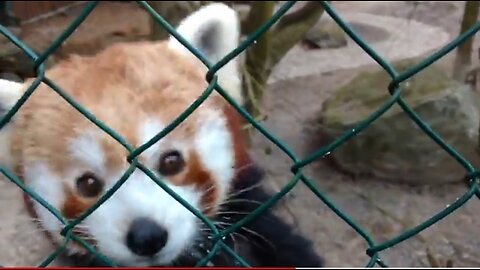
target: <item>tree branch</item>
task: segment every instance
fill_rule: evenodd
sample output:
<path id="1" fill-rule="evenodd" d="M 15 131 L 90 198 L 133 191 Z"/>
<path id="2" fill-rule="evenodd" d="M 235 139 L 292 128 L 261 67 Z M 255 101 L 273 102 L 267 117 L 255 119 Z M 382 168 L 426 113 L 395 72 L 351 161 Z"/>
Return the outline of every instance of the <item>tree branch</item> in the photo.
<path id="1" fill-rule="evenodd" d="M 316 1 L 308 1 L 303 7 L 289 14 L 284 15 L 278 22 L 277 27 L 278 28 L 284 28 L 297 23 L 301 22 L 307 18 L 311 16 L 316 14 L 319 10 L 323 11 L 323 6 L 319 3 Z"/>
<path id="2" fill-rule="evenodd" d="M 247 49 L 246 53 L 245 72 L 243 73 L 246 93 L 247 97 L 246 106 L 247 110 L 251 112 L 254 117 L 259 116 L 260 112 L 257 102 L 261 99 L 268 76 L 265 72 L 269 59 L 269 54 L 271 39 L 271 32 L 267 31 L 262 35 Z M 270 19 L 273 13 L 275 3 L 272 1 L 257 1 L 251 4 L 251 8 L 247 18 L 248 25 L 247 25 L 249 33 L 257 29 L 269 19 Z"/>
<path id="3" fill-rule="evenodd" d="M 267 69 L 267 74 L 270 74 L 273 68 L 284 56 L 289 50 L 303 38 L 308 30 L 317 23 L 324 11 L 323 5 L 316 1 L 310 1 L 298 10 L 289 14 L 285 15 L 279 21 L 272 33 L 273 38 L 271 48 L 269 65 Z"/>
<path id="4" fill-rule="evenodd" d="M 462 82 L 464 82 L 466 76 L 467 70 L 471 64 L 471 57 L 474 37 L 470 37 L 470 38 L 457 47 L 453 73 L 453 78 Z M 479 12 L 479 7 L 480 3 L 477 1 L 466 1 L 464 9 L 464 13 L 463 18 L 461 24 L 460 34 L 461 34 L 468 30 L 472 25 L 476 23 L 478 18 Z"/>
<path id="5" fill-rule="evenodd" d="M 263 117 L 260 110 L 260 106 L 265 88 L 269 77 L 273 68 L 285 55 L 289 50 L 303 38 L 305 34 L 312 26 L 316 24 L 323 12 L 323 5 L 314 1 L 310 1 L 298 10 L 286 15 L 278 21 L 277 25 L 259 37 L 246 51 L 246 57 L 245 68 L 243 71 L 246 100 L 246 108 L 255 118 Z M 242 33 L 247 35 L 252 33 L 272 17 L 275 7 L 276 1 L 257 1 L 252 2 L 247 16 L 242 22 Z"/>

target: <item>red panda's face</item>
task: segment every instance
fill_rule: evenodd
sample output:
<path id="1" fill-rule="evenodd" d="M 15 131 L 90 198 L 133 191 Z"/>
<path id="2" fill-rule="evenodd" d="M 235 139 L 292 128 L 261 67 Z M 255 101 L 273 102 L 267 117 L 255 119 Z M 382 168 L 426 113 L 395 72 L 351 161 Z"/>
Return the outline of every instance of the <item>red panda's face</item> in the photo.
<path id="1" fill-rule="evenodd" d="M 136 148 L 147 142 L 160 132 L 194 102 L 206 88 L 205 69 L 199 61 L 183 52 L 168 42 L 152 43 L 117 44 L 93 57 L 72 57 L 47 72 L 46 76 L 66 91 L 69 95 L 98 119 L 120 135 L 128 144 Z M 46 85 L 42 84 L 29 99 L 9 126 L 12 131 L 7 137 L 11 150 L 10 164 L 28 185 L 67 218 L 73 220 L 83 214 L 121 178 L 131 164 L 127 161 L 128 151 L 122 145 L 87 119 Z M 120 264 L 140 266 L 168 264 L 190 248 L 200 233 L 202 222 L 140 170 L 136 169 L 114 195 L 98 208 L 79 225 L 77 232 L 85 236 L 99 251 Z M 152 172 L 165 184 L 192 206 L 207 215 L 214 215 L 218 207 L 225 199 L 235 172 L 236 155 L 234 137 L 225 112 L 225 104 L 218 95 L 213 94 L 193 114 L 166 136 L 138 156 L 138 161 Z M 63 227 L 59 221 L 40 204 L 35 203 L 34 208 L 41 225 L 61 244 L 62 238 L 59 234 Z M 226 73 L 220 78 L 232 92 L 237 84 L 236 73 Z M 212 5 L 206 15 L 219 13 L 215 8 L 226 11 L 224 5 Z M 73 242 L 69 247 L 69 252 L 85 252 Z M 219 29 L 226 26 L 219 20 Z M 189 40 L 195 42 L 196 32 Z M 183 32 L 188 36 L 190 27 Z"/>
<path id="2" fill-rule="evenodd" d="M 204 74 L 197 64 L 181 59 L 176 53 L 169 53 L 165 46 L 146 44 L 116 46 L 91 59 L 76 58 L 61 64 L 46 75 L 71 93 L 74 98 L 97 118 L 122 136 L 128 144 L 136 148 L 146 143 L 161 131 L 187 108 L 206 88 Z M 118 181 L 130 165 L 127 161 L 128 151 L 109 135 L 88 120 L 47 87 L 42 85 L 27 103 L 16 121 L 20 128 L 17 133 L 20 145 L 21 173 L 28 184 L 69 219 L 76 219 L 89 208 Z M 157 263 L 168 263 L 191 244 L 199 229 L 199 219 L 155 183 L 141 170 L 137 169 L 120 189 L 78 227 L 89 236 L 102 252 L 121 262 L 153 260 Z M 225 195 L 234 173 L 234 154 L 230 132 L 220 102 L 211 97 L 183 123 L 140 155 L 138 160 L 191 205 L 207 214 L 213 213 Z M 45 227 L 56 235 L 62 228 L 54 216 L 38 204 L 36 210 Z M 164 64 L 156 67 L 154 63 Z"/>

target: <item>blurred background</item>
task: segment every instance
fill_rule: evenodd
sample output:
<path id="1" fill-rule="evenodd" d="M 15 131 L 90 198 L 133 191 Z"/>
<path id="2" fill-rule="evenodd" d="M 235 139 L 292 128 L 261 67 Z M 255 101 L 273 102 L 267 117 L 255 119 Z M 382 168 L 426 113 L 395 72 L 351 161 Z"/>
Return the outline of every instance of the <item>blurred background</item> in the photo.
<path id="1" fill-rule="evenodd" d="M 342 134 L 352 129 L 388 101 L 390 97 L 387 88 L 391 80 L 387 73 L 352 40 L 330 17 L 319 2 L 300 1 L 267 33 L 241 54 L 243 79 L 248 111 L 267 129 L 302 158 L 325 146 Z M 376 243 L 382 243 L 423 222 L 452 203 L 468 190 L 464 180 L 467 171 L 436 144 L 408 118 L 398 105 L 394 105 L 386 114 L 357 136 L 304 168 L 305 175 L 347 215 L 373 236 Z M 411 67 L 441 48 L 478 21 L 479 1 L 331 1 L 332 5 L 344 21 L 380 55 L 401 71 Z M 479 40 L 477 34 L 449 54 L 402 84 L 402 98 L 439 135 L 475 166 L 480 165 L 478 149 L 480 116 L 479 81 Z M 464 266 L 479 266 L 480 262 L 477 253 L 480 247 L 478 201 L 475 197 L 462 208 L 416 236 L 380 253 L 381 258 L 391 267 Z M 368 243 L 300 182 L 279 204 L 279 213 L 315 242 L 318 252 L 325 257 L 327 266 L 340 267 L 365 266 L 369 259 L 365 252 Z M 165 39 L 168 35 L 136 1 L 102 1 L 79 27 L 47 61 L 47 68 L 72 54 L 93 55 L 113 43 Z M 86 1 L 1 1 L 0 6 L 0 23 L 36 52 L 42 53 L 81 12 Z M 20 190 L 8 181 L 0 181 L 0 264 L 6 266 L 38 265 L 52 250 L 32 224 L 24 208 Z M 279 191 L 292 177 L 290 170 L 293 162 L 281 150 L 254 129 L 250 129 L 252 154 L 267 170 L 266 186 L 273 192 Z M 35 76 L 32 61 L 2 35 L 0 39 L 0 77 L 20 81 Z M 241 19 L 243 39 L 269 19 L 284 1 L 223 1 L 239 11 Z M 146 1 L 173 26 L 190 13 L 211 1 Z"/>

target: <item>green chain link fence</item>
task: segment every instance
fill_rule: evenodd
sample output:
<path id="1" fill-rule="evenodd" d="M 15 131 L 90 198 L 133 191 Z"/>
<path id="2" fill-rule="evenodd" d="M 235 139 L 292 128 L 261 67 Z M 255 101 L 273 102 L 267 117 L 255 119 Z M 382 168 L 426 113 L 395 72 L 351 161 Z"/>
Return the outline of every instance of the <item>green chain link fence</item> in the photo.
<path id="1" fill-rule="evenodd" d="M 473 197 L 480 198 L 479 177 L 480 171 L 476 169 L 452 147 L 442 140 L 408 105 L 401 96 L 403 82 L 429 66 L 453 50 L 460 44 L 480 30 L 480 21 L 445 46 L 416 65 L 399 74 L 390 63 L 372 49 L 338 14 L 328 1 L 320 1 L 325 10 L 342 29 L 372 58 L 390 75 L 391 81 L 387 89 L 392 96 L 380 108 L 352 129 L 347 131 L 332 142 L 306 157 L 300 158 L 286 145 L 253 119 L 251 115 L 237 104 L 217 82 L 216 72 L 232 59 L 240 54 L 283 16 L 298 1 L 289 1 L 284 3 L 269 20 L 253 33 L 236 48 L 217 63 L 211 63 L 176 32 L 174 28 L 164 19 L 145 1 L 137 1 L 155 20 L 205 64 L 209 70 L 205 77 L 209 85 L 202 95 L 169 125 L 152 139 L 140 147 L 135 149 L 131 146 L 117 133 L 98 120 L 45 75 L 45 61 L 82 23 L 95 8 L 100 1 L 90 1 L 81 13 L 49 47 L 40 55 L 36 54 L 16 37 L 5 27 L 0 24 L 0 32 L 18 47 L 33 61 L 37 76 L 25 93 L 0 122 L 0 128 L 4 127 L 34 91 L 41 82 L 45 83 L 87 118 L 130 151 L 127 159 L 130 165 L 118 182 L 92 207 L 76 220 L 69 222 L 53 207 L 32 190 L 23 184 L 22 180 L 5 168 L 0 168 L 3 175 L 56 216 L 65 226 L 61 233 L 65 238 L 64 243 L 38 266 L 45 267 L 64 251 L 66 245 L 72 240 L 78 242 L 99 259 L 111 266 L 115 266 L 114 262 L 98 252 L 90 245 L 72 233 L 73 228 L 83 220 L 110 197 L 129 177 L 137 168 L 144 172 L 155 182 L 207 225 L 213 233 L 213 247 L 206 257 L 198 262 L 196 266 L 205 266 L 214 255 L 221 249 L 227 252 L 242 266 L 249 266 L 247 262 L 238 255 L 221 240 L 254 219 L 279 200 L 300 182 L 304 183 L 315 195 L 364 239 L 369 247 L 366 252 L 370 258 L 366 266 L 371 268 L 376 265 L 387 267 L 386 263 L 381 260 L 378 253 L 414 236 L 458 209 Z M 395 103 L 433 140 L 445 151 L 464 167 L 466 171 L 465 179 L 468 186 L 468 191 L 440 212 L 424 222 L 383 243 L 377 243 L 369 233 L 343 212 L 309 179 L 303 175 L 302 168 L 333 151 L 345 142 L 353 138 L 392 107 Z M 142 152 L 161 139 L 188 117 L 213 91 L 217 91 L 254 127 L 289 156 L 292 161 L 291 171 L 294 176 L 284 187 L 267 202 L 235 224 L 220 232 L 211 221 L 170 189 L 142 164 L 136 159 Z"/>

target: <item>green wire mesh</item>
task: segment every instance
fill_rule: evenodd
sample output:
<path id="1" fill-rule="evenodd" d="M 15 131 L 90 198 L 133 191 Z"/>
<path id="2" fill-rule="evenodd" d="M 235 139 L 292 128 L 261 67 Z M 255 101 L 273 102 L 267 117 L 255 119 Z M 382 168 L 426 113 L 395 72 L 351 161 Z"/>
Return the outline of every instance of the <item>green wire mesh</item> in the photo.
<path id="1" fill-rule="evenodd" d="M 27 55 L 33 61 L 37 76 L 25 93 L 0 121 L 0 128 L 5 126 L 42 81 L 97 126 L 126 148 L 129 152 L 127 159 L 130 165 L 118 181 L 96 204 L 77 219 L 69 222 L 53 207 L 32 190 L 23 184 L 22 180 L 5 168 L 0 167 L 1 173 L 30 197 L 45 207 L 65 226 L 61 233 L 65 239 L 63 245 L 37 266 L 46 267 L 64 251 L 66 245 L 71 241 L 76 241 L 109 266 L 116 266 L 114 262 L 98 252 L 90 245 L 72 233 L 74 226 L 78 224 L 94 211 L 114 194 L 136 169 L 143 171 L 156 183 L 208 226 L 213 234 L 213 247 L 206 257 L 198 262 L 196 266 L 205 266 L 213 256 L 222 249 L 233 257 L 240 266 L 249 266 L 247 262 L 226 245 L 222 240 L 263 213 L 267 208 L 271 207 L 299 183 L 303 182 L 316 196 L 365 240 L 369 247 L 366 252 L 371 258 L 366 264 L 367 267 L 381 266 L 386 267 L 386 263 L 381 260 L 378 253 L 412 237 L 439 221 L 462 206 L 474 196 L 480 199 L 479 181 L 480 171 L 476 170 L 472 165 L 453 148 L 445 142 L 411 109 L 401 96 L 403 82 L 429 66 L 453 50 L 463 42 L 474 35 L 480 28 L 480 21 L 445 46 L 416 65 L 399 74 L 392 65 L 370 47 L 338 14 L 328 1 L 321 1 L 326 13 L 373 59 L 390 75 L 391 81 L 387 90 L 392 95 L 383 105 L 352 129 L 347 131 L 332 142 L 306 157 L 300 158 L 284 143 L 254 120 L 252 116 L 235 102 L 217 82 L 216 72 L 231 60 L 245 50 L 283 16 L 297 1 L 286 1 L 268 21 L 251 34 L 235 49 L 217 63 L 210 63 L 204 56 L 177 33 L 174 28 L 145 1 L 137 1 L 155 20 L 207 66 L 209 70 L 205 78 L 209 85 L 202 95 L 171 123 L 148 142 L 136 149 L 129 145 L 121 136 L 97 119 L 45 75 L 45 61 L 82 23 L 95 8 L 100 1 L 90 1 L 80 14 L 44 52 L 38 55 L 29 48 L 5 27 L 0 24 L 0 32 Z M 465 168 L 468 191 L 462 196 L 434 216 L 417 226 L 405 231 L 399 235 L 382 243 L 377 243 L 369 233 L 340 209 L 309 179 L 302 172 L 302 168 L 319 159 L 324 157 L 347 141 L 353 138 L 390 109 L 396 102 L 403 110 L 423 131 L 455 160 Z M 221 95 L 255 128 L 284 152 L 292 161 L 291 171 L 294 176 L 284 187 L 267 202 L 235 224 L 221 231 L 207 218 L 165 185 L 160 179 L 137 160 L 138 155 L 172 131 L 202 104 L 214 90 Z"/>

